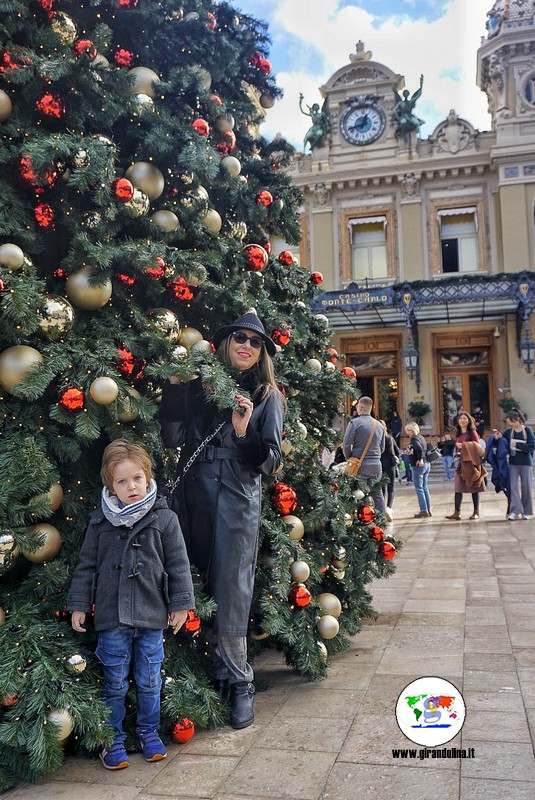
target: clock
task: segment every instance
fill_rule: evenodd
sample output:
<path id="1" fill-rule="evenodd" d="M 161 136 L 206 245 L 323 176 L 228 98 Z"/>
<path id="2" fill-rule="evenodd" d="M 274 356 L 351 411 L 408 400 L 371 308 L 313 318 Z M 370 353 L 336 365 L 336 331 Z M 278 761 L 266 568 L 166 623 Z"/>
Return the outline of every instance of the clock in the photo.
<path id="1" fill-rule="evenodd" d="M 359 96 L 348 104 L 343 111 L 340 118 L 340 128 L 343 136 L 350 144 L 365 145 L 375 142 L 382 134 L 386 126 L 386 116 L 377 99 L 369 96 Z"/>

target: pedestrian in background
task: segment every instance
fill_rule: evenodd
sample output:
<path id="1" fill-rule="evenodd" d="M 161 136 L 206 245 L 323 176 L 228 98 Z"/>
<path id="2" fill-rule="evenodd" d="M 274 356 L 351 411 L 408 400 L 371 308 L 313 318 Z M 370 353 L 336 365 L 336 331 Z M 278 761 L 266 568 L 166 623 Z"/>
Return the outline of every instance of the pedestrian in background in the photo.
<path id="1" fill-rule="evenodd" d="M 454 479 L 455 492 L 454 501 L 454 510 L 451 515 L 447 515 L 445 519 L 457 521 L 461 519 L 460 511 L 462 502 L 462 494 L 467 493 L 472 494 L 473 506 L 473 512 L 470 519 L 475 520 L 479 519 L 479 494 L 486 489 L 484 478 L 486 477 L 487 472 L 482 463 L 482 458 L 485 454 L 485 449 L 475 428 L 475 419 L 465 411 L 461 411 L 458 416 L 456 432 L 456 452 L 459 457 Z"/>
<path id="2" fill-rule="evenodd" d="M 507 415 L 505 422 L 507 426 L 502 435 L 509 445 L 509 485 L 510 491 L 508 520 L 522 519 L 529 520 L 533 514 L 532 485 L 532 471 L 533 455 L 535 447 L 535 437 L 531 428 L 525 425 L 525 418 L 520 411 L 513 409 Z M 499 438 L 498 431 L 495 438 Z"/>
<path id="3" fill-rule="evenodd" d="M 423 518 L 432 516 L 430 495 L 428 486 L 428 482 L 430 470 L 430 464 L 426 459 L 426 443 L 424 438 L 421 434 L 419 425 L 415 422 L 410 422 L 405 426 L 405 431 L 410 438 L 408 449 L 409 451 L 409 458 L 416 495 L 419 503 L 420 511 L 413 515 L 417 518 Z"/>
<path id="4" fill-rule="evenodd" d="M 400 451 L 392 434 L 388 433 L 385 420 L 379 420 L 385 432 L 385 449 L 381 455 L 382 475 L 388 477 L 388 483 L 384 484 L 382 488 L 386 504 L 385 511 L 385 516 L 388 522 L 393 522 L 393 505 L 396 477 L 400 461 Z"/>
<path id="5" fill-rule="evenodd" d="M 381 455 L 385 447 L 385 432 L 382 425 L 371 416 L 374 401 L 369 397 L 364 396 L 359 399 L 356 408 L 357 414 L 348 425 L 345 434 L 343 444 L 344 455 L 347 460 L 351 457 L 360 458 L 364 455 L 358 476 L 370 487 L 380 480 L 382 474 Z M 376 509 L 384 514 L 386 509 L 382 490 L 380 487 L 373 490 L 373 497 Z"/>
<path id="6" fill-rule="evenodd" d="M 454 471 L 452 467 L 453 458 L 455 451 L 455 442 L 450 433 L 445 433 L 444 436 L 439 438 L 437 445 L 441 453 L 445 479 L 449 481 L 454 479 Z"/>

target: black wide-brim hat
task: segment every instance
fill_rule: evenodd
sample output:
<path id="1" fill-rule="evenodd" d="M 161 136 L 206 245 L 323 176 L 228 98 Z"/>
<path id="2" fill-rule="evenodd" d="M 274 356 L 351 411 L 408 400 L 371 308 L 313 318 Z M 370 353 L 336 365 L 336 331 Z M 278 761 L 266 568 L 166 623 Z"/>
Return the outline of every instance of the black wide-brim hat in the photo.
<path id="1" fill-rule="evenodd" d="M 216 331 L 212 337 L 213 345 L 217 348 L 222 341 L 228 336 L 234 332 L 241 329 L 247 329 L 253 331 L 259 335 L 262 339 L 270 356 L 274 356 L 277 352 L 275 343 L 266 333 L 263 325 L 260 319 L 253 313 L 249 312 L 240 317 L 229 325 L 223 326 Z"/>

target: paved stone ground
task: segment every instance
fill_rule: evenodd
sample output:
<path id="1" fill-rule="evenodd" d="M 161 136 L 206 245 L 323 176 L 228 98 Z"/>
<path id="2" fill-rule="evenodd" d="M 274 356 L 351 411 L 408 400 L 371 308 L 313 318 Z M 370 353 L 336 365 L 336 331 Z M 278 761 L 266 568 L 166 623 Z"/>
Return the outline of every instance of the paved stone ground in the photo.
<path id="1" fill-rule="evenodd" d="M 489 490 L 482 498 L 481 520 L 469 523 L 470 497 L 465 498 L 462 523 L 444 520 L 453 507 L 453 488 L 436 476 L 432 484 L 433 518 L 420 520 L 412 517 L 417 508 L 413 487 L 397 485 L 394 530 L 406 543 L 397 557 L 396 576 L 371 586 L 378 619 L 366 623 L 347 651 L 332 659 L 327 680 L 309 684 L 285 666 L 278 653 L 267 652 L 255 665 L 256 672 L 270 688 L 256 697 L 254 725 L 240 732 L 227 727 L 214 732 L 199 732 L 187 745 L 172 745 L 167 760 L 149 765 L 136 753 L 129 768 L 115 773 L 104 770 L 99 762 L 70 757 L 62 768 L 34 786 L 23 785 L 4 796 L 12 800 L 155 800 L 163 798 L 230 800 L 392 800 L 533 800 L 535 796 L 535 762 L 533 744 L 535 731 L 535 521 L 506 522 L 504 497 Z M 426 674 L 446 678 L 462 691 L 467 711 L 464 729 L 446 747 L 473 748 L 474 759 L 394 760 L 391 750 L 411 746 L 397 726 L 394 711 L 398 695 L 409 682 Z"/>

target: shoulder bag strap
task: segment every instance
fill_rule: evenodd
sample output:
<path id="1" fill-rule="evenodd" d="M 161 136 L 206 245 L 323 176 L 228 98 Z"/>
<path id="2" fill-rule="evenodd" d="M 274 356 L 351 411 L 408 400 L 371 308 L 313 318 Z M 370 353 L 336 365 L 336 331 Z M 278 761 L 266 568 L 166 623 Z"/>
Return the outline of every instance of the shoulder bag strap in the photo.
<path id="1" fill-rule="evenodd" d="M 371 443 L 374 433 L 376 425 L 376 421 L 374 418 L 372 422 L 372 427 L 367 441 L 365 446 L 360 456 L 359 457 L 361 462 L 363 461 Z"/>
<path id="2" fill-rule="evenodd" d="M 187 473 L 200 454 L 209 442 L 214 438 L 224 425 L 226 421 L 223 421 L 201 442 L 185 464 L 183 469 L 172 484 L 167 484 L 165 488 L 170 495 L 174 492 L 183 476 Z"/>

